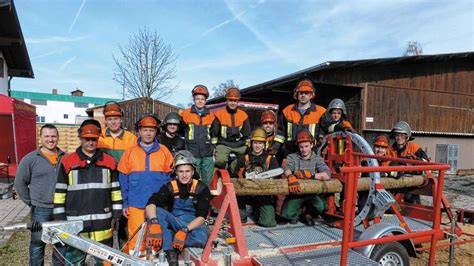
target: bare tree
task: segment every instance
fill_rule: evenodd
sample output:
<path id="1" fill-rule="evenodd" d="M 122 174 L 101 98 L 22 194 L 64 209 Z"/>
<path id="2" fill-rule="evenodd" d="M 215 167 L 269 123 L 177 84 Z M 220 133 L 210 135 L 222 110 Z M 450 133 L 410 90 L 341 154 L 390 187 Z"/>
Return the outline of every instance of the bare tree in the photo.
<path id="1" fill-rule="evenodd" d="M 228 80 L 225 82 L 220 83 L 218 86 L 213 87 L 213 97 L 218 97 L 225 96 L 226 93 L 229 88 L 234 87 L 239 88 L 239 86 L 232 80 Z"/>
<path id="2" fill-rule="evenodd" d="M 178 85 L 171 84 L 176 75 L 176 57 L 170 45 L 165 43 L 156 31 L 151 31 L 144 27 L 130 37 L 127 46 L 119 46 L 120 52 L 119 57 L 113 56 L 116 66 L 114 73 L 114 80 L 122 87 L 125 98 L 135 98 L 142 97 L 158 99 L 166 99 L 171 95 Z"/>

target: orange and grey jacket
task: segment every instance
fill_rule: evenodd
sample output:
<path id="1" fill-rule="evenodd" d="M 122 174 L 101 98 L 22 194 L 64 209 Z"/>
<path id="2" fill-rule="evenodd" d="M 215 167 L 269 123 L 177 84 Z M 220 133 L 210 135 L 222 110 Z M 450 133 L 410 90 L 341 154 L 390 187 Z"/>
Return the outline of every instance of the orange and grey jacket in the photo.
<path id="1" fill-rule="evenodd" d="M 230 110 L 226 107 L 225 109 L 218 110 L 215 114 L 216 119 L 214 121 L 211 128 L 212 144 L 220 144 L 234 148 L 243 146 L 248 143 L 251 132 L 248 116 L 245 111 L 238 109 L 234 110 Z"/>
<path id="2" fill-rule="evenodd" d="M 209 112 L 209 110 L 205 109 L 199 114 L 196 109 L 194 105 L 192 107 L 184 110 L 180 114 L 184 122 L 185 126 L 185 146 L 186 150 L 190 151 L 194 157 L 200 158 L 207 157 L 212 157 L 211 128 L 213 122 L 215 118 L 214 114 Z"/>
<path id="3" fill-rule="evenodd" d="M 326 110 L 324 107 L 318 105 L 312 104 L 306 111 L 302 116 L 298 108 L 298 104 L 296 103 L 285 107 L 279 117 L 277 135 L 284 136 L 286 145 L 287 153 L 291 153 L 297 151 L 295 142 L 297 134 L 300 130 L 305 129 L 309 130 L 312 135 L 316 136 L 319 120 Z"/>
<path id="4" fill-rule="evenodd" d="M 125 150 L 132 147 L 136 145 L 137 141 L 137 137 L 129 131 L 124 129 L 121 134 L 114 138 L 111 135 L 110 130 L 107 128 L 102 130 L 101 136 L 99 137 L 98 146 L 96 146 L 106 153 L 114 157 L 116 164 L 118 164 Z"/>
<path id="5" fill-rule="evenodd" d="M 254 155 L 250 152 L 239 157 L 234 172 L 230 175 L 234 178 L 245 178 L 245 173 L 248 172 L 254 171 L 260 168 L 261 171 L 266 171 L 278 168 L 279 165 L 275 157 L 265 152 L 260 155 Z"/>

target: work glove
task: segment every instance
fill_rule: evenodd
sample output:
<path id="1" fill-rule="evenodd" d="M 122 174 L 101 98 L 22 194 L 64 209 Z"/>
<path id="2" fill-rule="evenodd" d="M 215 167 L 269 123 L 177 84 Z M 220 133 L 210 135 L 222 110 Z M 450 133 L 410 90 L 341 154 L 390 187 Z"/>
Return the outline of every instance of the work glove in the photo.
<path id="1" fill-rule="evenodd" d="M 293 194 L 297 194 L 297 193 L 301 192 L 301 187 L 296 176 L 292 175 L 291 175 L 287 178 L 288 184 L 289 192 Z"/>
<path id="2" fill-rule="evenodd" d="M 314 178 L 314 175 L 308 170 L 300 170 L 295 173 L 295 174 L 298 179 L 310 179 Z"/>
<path id="3" fill-rule="evenodd" d="M 180 229 L 174 236 L 174 238 L 172 243 L 172 247 L 179 250 L 180 252 L 183 250 L 185 241 L 187 236 L 187 234 L 186 230 Z"/>
<path id="4" fill-rule="evenodd" d="M 160 250 L 162 246 L 162 230 L 157 218 L 152 218 L 148 223 L 148 244 L 156 251 Z"/>

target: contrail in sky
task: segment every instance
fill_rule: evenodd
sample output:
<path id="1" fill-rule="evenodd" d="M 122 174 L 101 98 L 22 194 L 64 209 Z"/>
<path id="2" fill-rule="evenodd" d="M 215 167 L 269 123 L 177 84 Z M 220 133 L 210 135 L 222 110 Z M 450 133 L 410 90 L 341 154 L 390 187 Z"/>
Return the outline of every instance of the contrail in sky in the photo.
<path id="1" fill-rule="evenodd" d="M 80 7 L 79 8 L 73 21 L 70 26 L 68 30 L 68 33 L 70 33 L 75 25 L 80 15 L 84 5 L 86 1 L 87 0 L 83 0 Z"/>

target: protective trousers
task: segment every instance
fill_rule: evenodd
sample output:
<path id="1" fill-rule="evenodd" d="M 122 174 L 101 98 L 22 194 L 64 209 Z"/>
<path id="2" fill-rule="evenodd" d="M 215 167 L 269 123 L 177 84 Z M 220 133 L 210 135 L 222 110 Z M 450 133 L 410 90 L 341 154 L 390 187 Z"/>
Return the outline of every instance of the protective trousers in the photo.
<path id="1" fill-rule="evenodd" d="M 196 161 L 196 171 L 199 175 L 202 182 L 209 186 L 210 182 L 211 182 L 214 170 L 214 165 L 213 158 L 211 157 L 206 157 L 198 158 L 200 157 L 195 157 Z"/>
<path id="2" fill-rule="evenodd" d="M 264 227 L 272 227 L 276 226 L 275 209 L 274 205 L 275 201 L 273 196 L 258 196 L 254 197 L 250 196 L 248 197 L 238 197 L 239 212 L 242 220 L 246 220 L 247 216 L 246 205 L 251 205 L 253 209 L 257 224 Z"/>
<path id="3" fill-rule="evenodd" d="M 234 148 L 224 145 L 220 144 L 216 146 L 216 157 L 215 166 L 216 168 L 225 169 L 227 166 L 228 161 L 229 157 L 230 154 L 233 153 L 238 157 L 245 154 L 246 150 L 247 150 L 247 146 L 243 146 Z M 237 160 L 234 160 L 234 161 L 231 166 L 231 171 L 232 173 L 233 167 L 235 167 Z"/>
<path id="4" fill-rule="evenodd" d="M 171 245 L 176 232 L 184 228 L 192 221 L 196 218 L 195 213 L 195 209 L 191 198 L 185 199 L 175 198 L 172 213 L 162 208 L 157 208 L 157 217 L 163 231 L 163 250 L 167 251 L 172 249 Z M 206 245 L 208 238 L 208 229 L 204 224 L 199 227 L 194 229 L 188 233 L 185 242 L 185 247 L 197 247 L 201 248 Z"/>
<path id="5" fill-rule="evenodd" d="M 324 213 L 327 208 L 327 204 L 323 198 L 317 195 L 288 195 L 283 206 L 282 211 L 282 217 L 288 220 L 293 220 L 298 219 L 301 212 L 301 208 L 305 203 L 309 203 L 310 207 L 315 208 L 311 211 L 316 212 L 313 214 L 320 214 Z"/>

